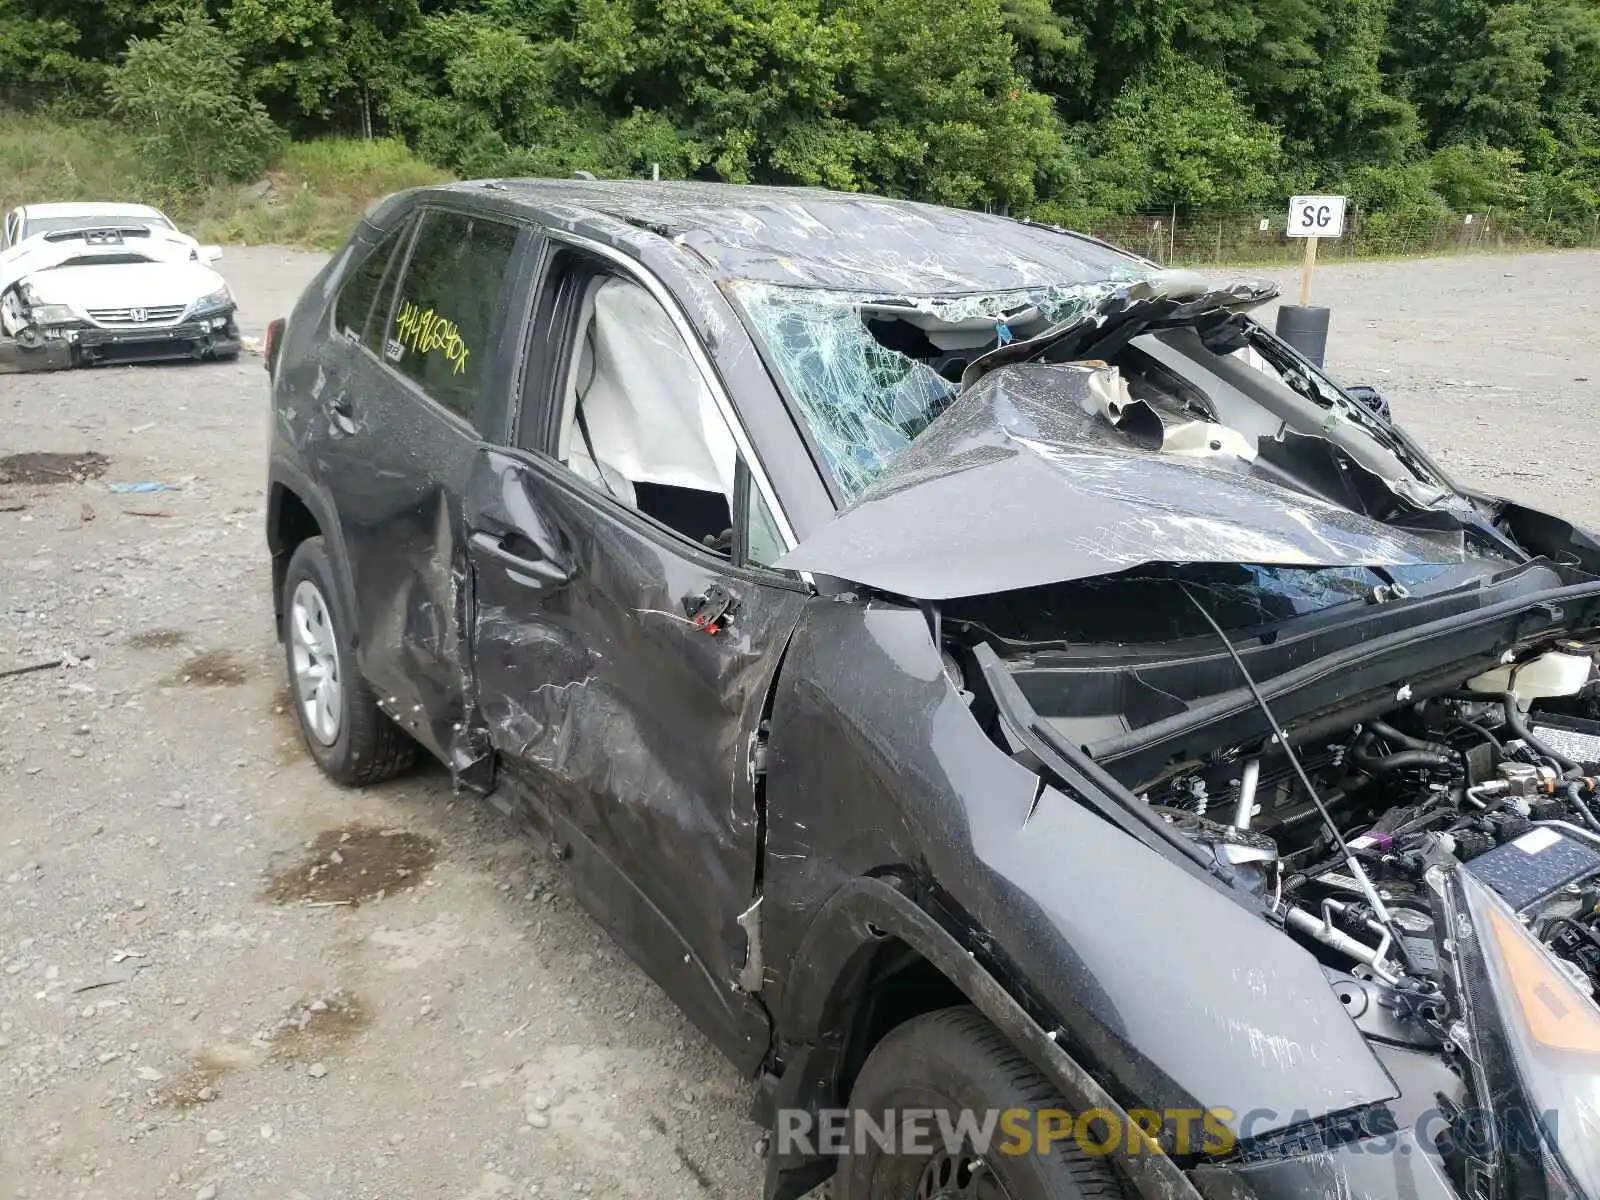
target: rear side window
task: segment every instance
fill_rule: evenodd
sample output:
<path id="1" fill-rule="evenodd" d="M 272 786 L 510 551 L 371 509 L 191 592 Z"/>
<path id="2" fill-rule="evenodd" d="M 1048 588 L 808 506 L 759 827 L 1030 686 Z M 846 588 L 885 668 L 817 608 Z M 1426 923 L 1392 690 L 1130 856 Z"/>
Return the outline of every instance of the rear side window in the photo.
<path id="1" fill-rule="evenodd" d="M 347 279 L 336 300 L 334 321 L 337 332 L 355 341 L 363 342 L 375 353 L 382 353 L 382 332 L 388 309 L 387 304 L 379 305 L 375 314 L 373 305 L 381 293 L 387 296 L 389 289 L 383 287 L 395 268 L 396 251 L 413 225 L 412 221 L 406 220 L 386 237 Z"/>
<path id="2" fill-rule="evenodd" d="M 496 316 L 504 308 L 503 293 L 519 229 L 515 226 L 489 218 L 429 210 L 424 215 L 397 297 L 383 349 L 384 359 L 426 391 L 432 399 L 463 418 L 473 419 Z"/>

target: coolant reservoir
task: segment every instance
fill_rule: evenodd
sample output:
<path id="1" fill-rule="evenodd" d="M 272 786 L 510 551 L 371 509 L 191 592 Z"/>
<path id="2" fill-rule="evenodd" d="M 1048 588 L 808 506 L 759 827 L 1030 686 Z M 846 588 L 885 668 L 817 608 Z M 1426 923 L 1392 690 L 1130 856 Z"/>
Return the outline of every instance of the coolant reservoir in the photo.
<path id="1" fill-rule="evenodd" d="M 1594 663 L 1588 654 L 1551 651 L 1523 663 L 1503 665 L 1467 680 L 1468 690 L 1483 693 L 1512 693 L 1520 711 L 1526 712 L 1534 700 L 1546 697 L 1563 697 L 1576 695 L 1587 686 L 1593 673 Z"/>

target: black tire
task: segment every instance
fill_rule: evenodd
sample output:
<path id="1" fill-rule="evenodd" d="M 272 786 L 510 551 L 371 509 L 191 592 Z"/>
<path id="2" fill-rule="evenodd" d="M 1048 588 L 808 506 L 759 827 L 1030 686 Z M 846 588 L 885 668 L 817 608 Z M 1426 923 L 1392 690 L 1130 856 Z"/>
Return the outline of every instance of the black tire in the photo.
<path id="1" fill-rule="evenodd" d="M 353 786 L 375 784 L 406 771 L 415 761 L 417 743 L 379 709 L 370 687 L 359 673 L 351 637 L 352 620 L 342 607 L 341 594 L 334 583 L 336 576 L 322 536 L 304 540 L 292 554 L 285 576 L 282 608 L 286 625 L 282 640 L 296 721 L 306 748 L 324 773 L 338 783 Z M 292 603 L 298 586 L 308 580 L 320 592 L 332 620 L 342 698 L 337 738 L 327 745 L 311 732 L 296 688 L 293 643 L 286 624 L 292 620 Z"/>
<path id="2" fill-rule="evenodd" d="M 976 1009 L 964 1006 L 918 1016 L 891 1031 L 870 1053 L 851 1091 L 850 1106 L 882 1122 L 884 1113 L 918 1109 L 956 1113 L 970 1109 L 981 1120 L 988 1111 L 1068 1109 L 1052 1084 Z M 834 1184 L 835 1200 L 914 1200 L 925 1195 L 965 1197 L 1003 1194 L 1008 1200 L 1122 1200 L 1124 1192 L 1107 1158 L 1087 1153 L 1069 1140 L 1055 1141 L 1046 1153 L 986 1154 L 976 1174 L 969 1164 L 979 1156 L 945 1155 L 936 1132 L 933 1156 L 892 1154 L 868 1137 L 860 1147 L 865 1153 L 843 1155 Z M 987 1186 L 998 1181 L 1002 1194 Z"/>

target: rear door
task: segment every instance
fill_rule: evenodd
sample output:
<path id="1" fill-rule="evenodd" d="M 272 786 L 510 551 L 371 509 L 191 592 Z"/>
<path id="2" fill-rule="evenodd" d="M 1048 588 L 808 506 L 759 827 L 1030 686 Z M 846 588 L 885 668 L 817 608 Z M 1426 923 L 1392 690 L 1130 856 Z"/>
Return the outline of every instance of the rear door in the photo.
<path id="1" fill-rule="evenodd" d="M 761 866 L 761 722 L 773 677 L 808 593 L 799 579 L 761 566 L 783 552 L 770 493 L 702 350 L 648 288 L 579 253 L 555 254 L 535 317 L 536 352 L 515 447 L 486 450 L 475 465 L 465 504 L 473 578 L 473 647 L 478 706 L 496 752 L 536 820 L 549 827 L 585 903 L 728 1055 L 752 1068 L 766 1051 L 769 1024 L 752 994 L 762 986 L 759 952 L 747 934 Z M 586 419 L 571 404 L 577 392 L 593 405 Z M 590 337 L 598 311 L 605 331 Z"/>
<path id="2" fill-rule="evenodd" d="M 425 206 L 346 280 L 333 305 L 333 330 L 312 393 L 320 409 L 314 450 L 318 477 L 332 500 L 357 615 L 359 665 L 388 713 L 474 784 L 484 781 L 489 763 L 462 754 L 457 736 L 463 720 L 466 663 L 462 619 L 465 554 L 460 542 L 460 501 L 480 441 L 480 422 L 502 409 L 512 382 L 514 356 L 502 342 L 518 337 L 521 325 L 505 316 L 527 289 L 540 239 L 523 225 L 489 214 Z"/>

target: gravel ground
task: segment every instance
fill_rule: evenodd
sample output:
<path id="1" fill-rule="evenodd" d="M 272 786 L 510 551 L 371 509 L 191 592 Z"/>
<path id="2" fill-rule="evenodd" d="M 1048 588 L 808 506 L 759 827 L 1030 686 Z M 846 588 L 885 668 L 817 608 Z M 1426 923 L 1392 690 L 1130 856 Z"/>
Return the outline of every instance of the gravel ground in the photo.
<path id="1" fill-rule="evenodd" d="M 131 367 L 0 379 L 0 453 L 103 454 L 100 478 L 0 487 L 0 671 L 61 658 L 64 666 L 0 679 L 0 1198 L 407 1198 L 574 1196 L 751 1200 L 760 1193 L 756 1129 L 744 1116 L 752 1091 L 554 884 L 526 841 L 488 805 L 453 796 L 439 768 L 357 794 L 324 782 L 301 751 L 285 703 L 281 656 L 271 634 L 262 493 L 268 421 L 260 359 L 232 364 Z M 1600 329 L 1589 303 L 1600 253 L 1332 266 L 1320 272 L 1317 299 L 1334 307 L 1331 365 L 1345 378 L 1382 387 L 1403 419 L 1465 480 L 1600 525 L 1584 453 L 1600 402 Z M 224 264 L 250 335 L 286 309 L 320 259 L 259 247 L 232 251 Z M 114 494 L 112 482 L 174 484 L 153 494 Z"/>

